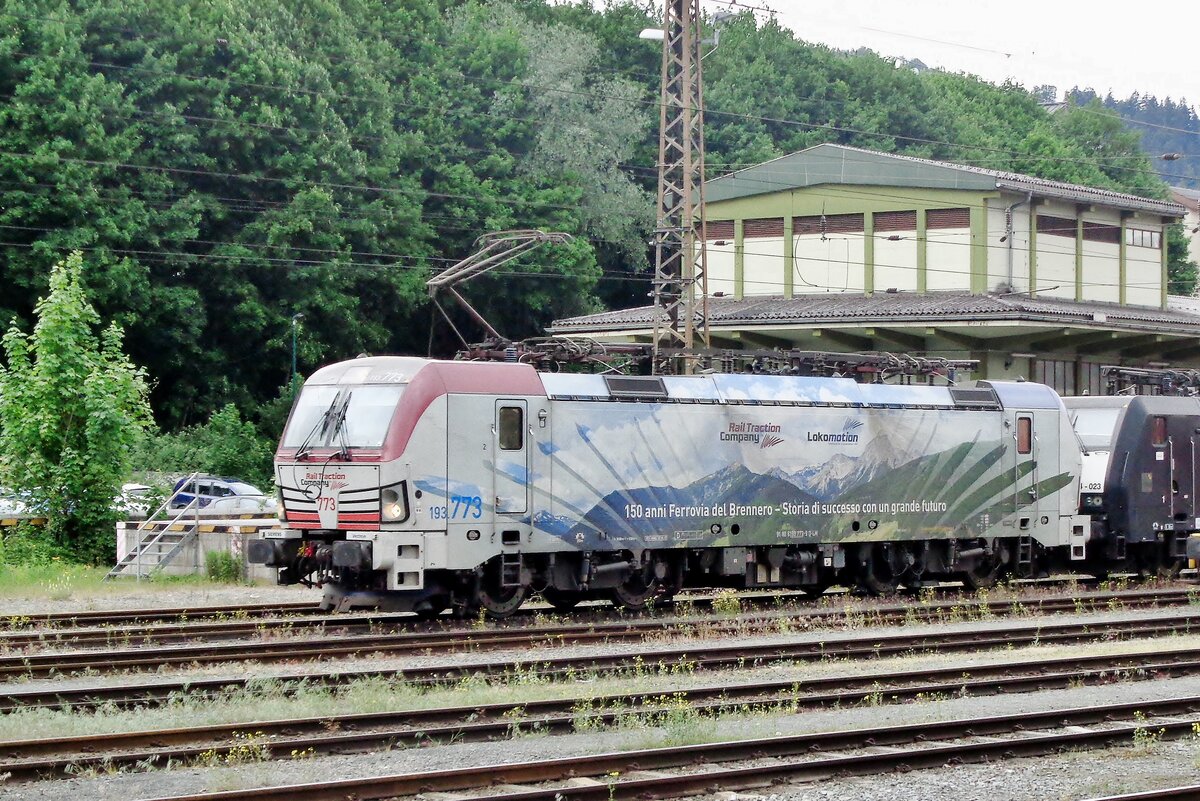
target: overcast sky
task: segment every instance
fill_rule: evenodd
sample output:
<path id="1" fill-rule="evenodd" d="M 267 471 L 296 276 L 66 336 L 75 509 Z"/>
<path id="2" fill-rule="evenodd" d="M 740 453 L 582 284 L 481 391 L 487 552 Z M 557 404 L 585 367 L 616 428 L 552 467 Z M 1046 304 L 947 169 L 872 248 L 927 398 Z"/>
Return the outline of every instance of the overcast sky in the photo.
<path id="1" fill-rule="evenodd" d="M 852 3 L 818 3 L 801 0 L 742 0 L 741 6 L 767 6 L 776 12 L 778 20 L 801 39 L 847 50 L 865 46 L 883 55 L 919 59 L 929 66 L 970 73 L 996 84 L 1010 78 L 1029 88 L 1047 83 L 1058 87 L 1059 95 L 1075 86 L 1095 88 L 1101 95 L 1110 90 L 1119 98 L 1136 91 L 1177 99 L 1184 97 L 1195 107 L 1200 101 L 1200 2 L 1124 3 L 1070 0 L 1008 0 L 1004 3 L 936 0 L 856 0 Z M 704 1 L 709 13 L 730 9 L 729 3 Z"/>

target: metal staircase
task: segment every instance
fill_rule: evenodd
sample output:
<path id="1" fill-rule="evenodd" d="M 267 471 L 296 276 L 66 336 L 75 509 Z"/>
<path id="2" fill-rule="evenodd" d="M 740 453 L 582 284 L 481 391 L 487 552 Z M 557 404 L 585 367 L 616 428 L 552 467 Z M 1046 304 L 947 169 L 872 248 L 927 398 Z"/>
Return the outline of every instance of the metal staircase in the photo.
<path id="1" fill-rule="evenodd" d="M 133 575 L 138 579 L 169 563 L 197 538 L 200 526 L 199 501 L 196 496 L 186 505 L 179 509 L 171 509 L 170 505 L 181 491 L 197 478 L 200 473 L 194 473 L 178 485 L 181 489 L 177 490 L 136 528 L 136 545 L 105 575 L 104 580 Z"/>

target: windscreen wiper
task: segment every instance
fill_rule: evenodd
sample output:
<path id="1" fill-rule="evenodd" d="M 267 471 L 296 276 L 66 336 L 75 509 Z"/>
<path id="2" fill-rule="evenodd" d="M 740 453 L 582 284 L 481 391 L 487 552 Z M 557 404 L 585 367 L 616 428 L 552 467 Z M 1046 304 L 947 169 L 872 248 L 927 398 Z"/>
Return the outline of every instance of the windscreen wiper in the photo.
<path id="1" fill-rule="evenodd" d="M 324 436 L 334 418 L 336 409 L 342 397 L 342 391 L 339 390 L 328 407 L 321 415 L 314 425 L 312 429 L 302 442 L 295 456 L 296 461 L 306 459 L 310 452 L 310 444 L 315 436 L 320 440 L 326 439 Z"/>
<path id="2" fill-rule="evenodd" d="M 333 422 L 334 429 L 330 436 L 338 435 L 340 449 L 336 456 L 342 459 L 348 459 L 350 455 L 350 447 L 347 441 L 345 423 L 349 404 L 353 395 L 353 391 L 347 392 L 347 394 L 341 405 L 335 414 Z"/>

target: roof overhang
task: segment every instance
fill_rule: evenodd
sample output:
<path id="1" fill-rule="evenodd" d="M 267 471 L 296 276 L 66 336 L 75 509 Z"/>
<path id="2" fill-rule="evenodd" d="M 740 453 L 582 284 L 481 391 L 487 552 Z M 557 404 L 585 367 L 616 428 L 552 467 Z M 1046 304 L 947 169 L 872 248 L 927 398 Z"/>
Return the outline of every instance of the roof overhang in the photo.
<path id="1" fill-rule="evenodd" d="M 1178 360 L 1200 359 L 1200 315 L 1173 310 L 1018 296 L 978 295 L 948 292 L 927 294 L 891 293 L 872 295 L 809 295 L 790 298 L 772 297 L 740 299 L 710 298 L 708 329 L 715 347 L 739 349 L 886 350 L 934 354 L 989 351 L 1118 355 L 1130 358 L 1168 357 Z M 653 307 L 640 308 L 557 321 L 548 329 L 552 335 L 610 342 L 649 342 L 653 336 Z"/>

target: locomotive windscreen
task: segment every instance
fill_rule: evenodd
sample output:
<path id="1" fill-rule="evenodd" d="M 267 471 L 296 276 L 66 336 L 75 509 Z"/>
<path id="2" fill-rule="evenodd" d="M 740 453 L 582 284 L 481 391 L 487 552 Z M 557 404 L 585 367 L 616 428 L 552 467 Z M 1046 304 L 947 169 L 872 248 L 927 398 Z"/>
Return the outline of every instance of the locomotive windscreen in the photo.
<path id="1" fill-rule="evenodd" d="M 374 385 L 370 384 L 352 385 L 308 385 L 303 388 L 295 405 L 281 444 L 285 448 L 295 447 L 316 448 L 327 447 L 378 448 L 383 444 L 389 425 L 405 386 L 401 384 Z"/>
<path id="2" fill-rule="evenodd" d="M 1076 432 L 1086 447 L 1093 448 L 1108 448 L 1112 442 L 1118 417 L 1124 411 L 1124 407 L 1099 408 L 1072 408 L 1070 412 L 1071 420 Z"/>

